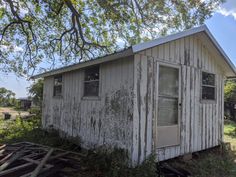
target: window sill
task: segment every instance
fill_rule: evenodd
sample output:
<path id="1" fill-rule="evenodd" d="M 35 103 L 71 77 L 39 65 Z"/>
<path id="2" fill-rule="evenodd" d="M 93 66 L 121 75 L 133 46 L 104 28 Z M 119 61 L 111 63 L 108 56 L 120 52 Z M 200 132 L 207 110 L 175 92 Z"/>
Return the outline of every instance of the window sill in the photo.
<path id="1" fill-rule="evenodd" d="M 200 102 L 200 103 L 209 104 L 216 104 L 218 102 L 215 100 L 204 100 L 203 98 Z"/>
<path id="2" fill-rule="evenodd" d="M 58 99 L 62 99 L 64 97 L 62 96 L 53 96 L 53 98 Z"/>
<path id="3" fill-rule="evenodd" d="M 85 96 L 81 98 L 83 99 L 81 100 L 89 100 L 94 101 L 92 100 L 97 101 L 101 100 L 102 99 L 98 96 Z"/>

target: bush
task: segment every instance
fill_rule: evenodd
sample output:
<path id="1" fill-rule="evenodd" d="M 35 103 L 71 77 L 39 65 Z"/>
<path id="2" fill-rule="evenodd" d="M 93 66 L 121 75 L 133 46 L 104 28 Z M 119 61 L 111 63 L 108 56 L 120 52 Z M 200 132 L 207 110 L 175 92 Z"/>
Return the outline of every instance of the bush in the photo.
<path id="1" fill-rule="evenodd" d="M 31 114 L 41 115 L 41 111 L 40 107 L 32 107 L 27 111 Z"/>

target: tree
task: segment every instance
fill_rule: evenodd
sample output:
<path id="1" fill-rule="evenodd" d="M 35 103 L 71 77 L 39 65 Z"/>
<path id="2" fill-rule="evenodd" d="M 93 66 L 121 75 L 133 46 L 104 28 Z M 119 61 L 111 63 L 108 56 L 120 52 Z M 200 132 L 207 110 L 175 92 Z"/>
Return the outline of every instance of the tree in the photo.
<path id="1" fill-rule="evenodd" d="M 94 58 L 100 55 L 107 54 L 120 48 L 158 37 L 174 31 L 184 30 L 203 23 L 206 19 L 210 17 L 215 8 L 225 0 L 125 0 L 0 0 L 0 62 L 0 71 L 10 72 L 14 72 L 20 75 L 32 74 L 40 63 L 45 62 L 54 68 L 57 63 L 65 65 L 75 62 L 82 61 Z"/>
<path id="2" fill-rule="evenodd" d="M 236 84 L 235 80 L 227 80 L 225 85 L 224 88 L 224 95 L 225 93 L 224 97 L 226 102 L 229 102 L 236 101 Z"/>
<path id="3" fill-rule="evenodd" d="M 41 107 L 42 106 L 43 94 L 43 83 L 44 83 L 43 79 L 39 79 L 35 81 L 28 89 L 30 94 L 32 98 L 33 103 L 37 106 Z"/>
<path id="4" fill-rule="evenodd" d="M 12 106 L 14 105 L 16 101 L 15 97 L 15 93 L 10 90 L 5 89 L 7 88 L 1 87 L 0 90 L 0 106 Z"/>

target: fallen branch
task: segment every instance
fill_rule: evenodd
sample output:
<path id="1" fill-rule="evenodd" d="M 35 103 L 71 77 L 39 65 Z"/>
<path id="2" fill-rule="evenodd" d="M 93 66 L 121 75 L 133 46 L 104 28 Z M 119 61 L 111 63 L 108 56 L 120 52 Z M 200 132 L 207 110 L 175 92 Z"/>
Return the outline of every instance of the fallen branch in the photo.
<path id="1" fill-rule="evenodd" d="M 6 144 L 4 144 L 0 146 L 0 150 L 1 150 L 6 147 Z"/>
<path id="2" fill-rule="evenodd" d="M 40 172 L 40 171 L 50 156 L 54 150 L 52 147 L 50 150 L 43 159 L 33 172 L 31 176 L 32 177 L 37 177 Z"/>
<path id="3" fill-rule="evenodd" d="M 19 158 L 24 154 L 24 151 L 22 150 L 20 151 L 15 153 L 15 155 L 14 155 L 8 160 L 3 164 L 0 166 L 0 172 L 7 168 L 7 167 Z M 19 150 L 23 148 L 24 147 L 20 147 Z"/>
<path id="4" fill-rule="evenodd" d="M 29 167 L 33 165 L 33 163 L 28 163 L 21 165 L 8 169 L 1 172 L 0 173 L 0 177 L 4 175 L 6 175 L 17 171 L 23 169 L 27 167 Z"/>

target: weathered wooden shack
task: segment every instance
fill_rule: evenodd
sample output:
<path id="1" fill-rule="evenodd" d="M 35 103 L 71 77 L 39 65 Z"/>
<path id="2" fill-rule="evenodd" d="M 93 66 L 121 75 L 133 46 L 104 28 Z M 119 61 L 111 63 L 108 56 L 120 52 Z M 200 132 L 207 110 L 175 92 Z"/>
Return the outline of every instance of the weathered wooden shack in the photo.
<path id="1" fill-rule="evenodd" d="M 159 161 L 210 148 L 219 145 L 223 138 L 224 92 L 224 79 L 229 76 L 235 76 L 235 67 L 214 38 L 205 25 L 144 43 L 138 44 L 119 52 L 96 59 L 61 68 L 37 75 L 32 78 L 44 77 L 45 82 L 44 86 L 43 117 L 42 122 L 44 128 L 52 127 L 71 137 L 78 137 L 85 148 L 92 148 L 100 146 L 109 147 L 117 147 L 126 149 L 129 154 L 130 160 L 133 165 L 139 164 L 153 152 Z"/>
<path id="2" fill-rule="evenodd" d="M 26 97 L 24 98 L 19 98 L 17 99 L 19 102 L 20 109 L 27 110 L 31 108 L 32 104 L 32 100 Z"/>

